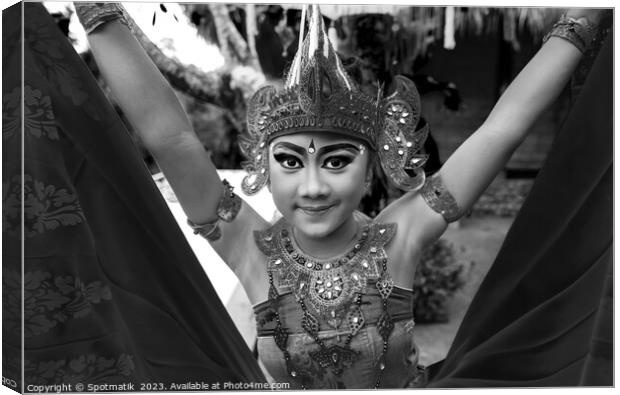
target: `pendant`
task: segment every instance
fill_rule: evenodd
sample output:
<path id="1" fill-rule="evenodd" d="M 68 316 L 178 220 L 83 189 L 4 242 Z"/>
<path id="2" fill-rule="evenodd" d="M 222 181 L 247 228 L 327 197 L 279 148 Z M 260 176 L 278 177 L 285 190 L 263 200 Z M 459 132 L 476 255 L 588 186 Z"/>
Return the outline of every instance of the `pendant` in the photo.
<path id="1" fill-rule="evenodd" d="M 347 314 L 347 320 L 350 332 L 354 337 L 360 329 L 364 326 L 365 320 L 362 311 L 360 307 L 356 305 L 353 305 Z"/>
<path id="2" fill-rule="evenodd" d="M 376 287 L 381 296 L 384 300 L 388 299 L 388 298 L 392 292 L 394 285 L 394 283 L 392 279 L 389 275 L 385 274 L 384 275 L 381 279 L 376 282 Z"/>
<path id="3" fill-rule="evenodd" d="M 359 356 L 359 353 L 347 347 L 343 347 L 338 345 L 334 345 L 325 348 L 321 347 L 319 350 L 310 353 L 311 358 L 314 360 L 323 368 L 331 367 L 332 372 L 337 376 L 341 375 L 345 368 L 351 366 Z"/>
<path id="4" fill-rule="evenodd" d="M 379 333 L 384 340 L 388 339 L 394 327 L 394 323 L 391 316 L 387 310 L 388 309 L 384 309 L 384 310 L 376 324 Z"/>
<path id="5" fill-rule="evenodd" d="M 288 333 L 286 329 L 278 325 L 275 330 L 274 333 L 274 339 L 277 346 L 282 350 L 286 350 L 288 338 Z"/>
<path id="6" fill-rule="evenodd" d="M 305 310 L 302 320 L 302 328 L 309 334 L 314 337 L 318 332 L 319 330 L 319 323 L 317 319 L 312 315 L 306 311 Z"/>

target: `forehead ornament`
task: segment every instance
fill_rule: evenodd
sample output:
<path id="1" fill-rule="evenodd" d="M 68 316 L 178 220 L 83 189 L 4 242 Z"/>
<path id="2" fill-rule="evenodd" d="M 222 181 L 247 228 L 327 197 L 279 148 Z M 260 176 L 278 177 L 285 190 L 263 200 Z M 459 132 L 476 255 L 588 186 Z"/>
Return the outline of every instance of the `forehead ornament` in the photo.
<path id="1" fill-rule="evenodd" d="M 312 138 L 309 146 L 307 150 L 309 154 L 314 154 L 316 151 L 314 141 Z"/>

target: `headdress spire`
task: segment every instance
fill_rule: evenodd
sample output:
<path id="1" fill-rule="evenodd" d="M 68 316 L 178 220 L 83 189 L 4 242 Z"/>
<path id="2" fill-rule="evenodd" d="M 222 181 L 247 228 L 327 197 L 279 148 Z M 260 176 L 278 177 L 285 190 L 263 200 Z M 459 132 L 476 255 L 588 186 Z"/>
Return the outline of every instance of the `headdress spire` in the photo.
<path id="1" fill-rule="evenodd" d="M 309 6 L 305 5 L 302 11 L 302 22 L 300 26 L 299 44 L 297 53 L 294 58 L 292 66 L 286 80 L 285 87 L 290 88 L 300 83 L 302 71 L 305 65 L 316 56 L 320 56 L 329 62 L 333 63 L 338 78 L 348 90 L 353 89 L 349 81 L 350 77 L 346 73 L 342 63 L 328 37 L 323 19 L 318 5 L 310 5 L 310 13 L 309 30 L 304 40 L 304 31 L 306 14 Z"/>

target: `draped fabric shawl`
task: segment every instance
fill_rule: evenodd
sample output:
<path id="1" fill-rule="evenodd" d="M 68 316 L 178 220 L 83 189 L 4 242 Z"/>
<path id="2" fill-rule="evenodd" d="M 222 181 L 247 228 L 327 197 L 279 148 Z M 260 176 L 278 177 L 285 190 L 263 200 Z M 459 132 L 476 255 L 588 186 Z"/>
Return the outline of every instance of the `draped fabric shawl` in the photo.
<path id="1" fill-rule="evenodd" d="M 4 335 L 3 372 L 20 379 L 21 286 L 24 290 L 24 384 L 87 383 L 163 383 L 169 390 L 171 383 L 266 382 L 254 358 L 239 334 L 153 182 L 129 134 L 84 63 L 41 4 L 21 3 L 3 12 L 3 105 L 3 153 L 7 161 L 3 170 L 3 257 Z M 23 180 L 20 175 L 21 97 L 20 27 L 18 23 L 22 5 L 24 10 L 23 140 L 24 148 Z M 24 190 L 24 277 L 20 265 L 20 206 L 22 181 Z"/>

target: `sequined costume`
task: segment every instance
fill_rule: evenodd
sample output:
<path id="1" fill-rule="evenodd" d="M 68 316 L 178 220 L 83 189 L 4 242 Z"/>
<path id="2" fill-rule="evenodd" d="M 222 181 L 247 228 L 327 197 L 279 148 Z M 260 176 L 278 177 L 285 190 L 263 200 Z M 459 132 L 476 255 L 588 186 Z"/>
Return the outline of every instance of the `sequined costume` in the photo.
<path id="1" fill-rule="evenodd" d="M 413 291 L 394 286 L 386 271 L 388 259 L 383 247 L 390 242 L 396 231 L 394 224 L 375 223 L 363 215 L 357 215 L 361 228 L 357 238 L 348 252 L 332 259 L 322 260 L 304 254 L 295 243 L 290 225 L 283 219 L 264 231 L 255 232 L 256 243 L 267 258 L 270 286 L 269 299 L 254 306 L 258 338 L 258 352 L 261 360 L 276 382 L 290 382 L 292 388 L 402 388 L 419 376 L 417 348 L 413 340 Z"/>

